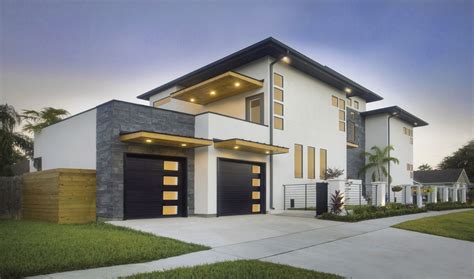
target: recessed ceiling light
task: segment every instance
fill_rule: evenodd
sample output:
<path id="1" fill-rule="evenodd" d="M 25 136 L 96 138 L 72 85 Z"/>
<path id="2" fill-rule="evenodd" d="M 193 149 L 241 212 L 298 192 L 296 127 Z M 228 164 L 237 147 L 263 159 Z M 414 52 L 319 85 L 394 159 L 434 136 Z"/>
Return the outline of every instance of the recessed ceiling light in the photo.
<path id="1" fill-rule="evenodd" d="M 234 149 L 239 149 L 239 146 L 234 146 Z"/>
<path id="2" fill-rule="evenodd" d="M 195 102 L 195 98 L 191 98 L 190 100 L 191 102 Z"/>
<path id="3" fill-rule="evenodd" d="M 415 121 L 414 126 L 417 126 L 419 124 L 416 122 Z"/>
<path id="4" fill-rule="evenodd" d="M 345 92 L 349 94 L 352 93 L 352 89 L 347 87 L 344 89 Z"/>
<path id="5" fill-rule="evenodd" d="M 270 154 L 270 151 L 267 151 L 264 153 L 269 154 Z"/>
<path id="6" fill-rule="evenodd" d="M 145 139 L 146 143 L 151 143 L 153 141 L 150 139 L 146 139 L 146 141 Z"/>
<path id="7" fill-rule="evenodd" d="M 216 92 L 214 91 L 210 91 L 210 95 L 216 95 Z"/>
<path id="8" fill-rule="evenodd" d="M 239 87 L 240 85 L 239 81 L 238 83 L 237 81 L 234 85 L 236 86 L 234 87 Z"/>
<path id="9" fill-rule="evenodd" d="M 184 143 L 181 144 L 182 147 L 186 147 L 188 145 Z"/>
<path id="10" fill-rule="evenodd" d="M 290 63 L 290 60 L 288 56 L 284 56 L 282 59 L 282 61 L 284 61 L 286 63 Z"/>

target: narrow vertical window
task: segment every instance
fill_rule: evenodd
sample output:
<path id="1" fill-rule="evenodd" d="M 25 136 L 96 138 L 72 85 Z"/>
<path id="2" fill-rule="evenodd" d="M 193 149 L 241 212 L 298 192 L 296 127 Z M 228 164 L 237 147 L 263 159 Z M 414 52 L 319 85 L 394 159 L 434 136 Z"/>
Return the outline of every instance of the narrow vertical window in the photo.
<path id="1" fill-rule="evenodd" d="M 252 96 L 246 98 L 246 120 L 254 123 L 263 124 L 264 115 L 263 106 L 264 98 L 263 94 L 260 94 Z"/>
<path id="2" fill-rule="evenodd" d="M 303 146 L 299 144 L 295 144 L 294 157 L 294 170 L 295 178 L 302 178 L 303 176 L 303 169 L 302 171 L 303 165 Z"/>
<path id="3" fill-rule="evenodd" d="M 315 148 L 310 146 L 309 145 L 307 150 L 308 152 L 307 156 L 308 164 L 308 179 L 315 179 Z"/>
<path id="4" fill-rule="evenodd" d="M 354 101 L 354 107 L 355 109 L 359 109 L 359 102 L 358 101 Z"/>
<path id="5" fill-rule="evenodd" d="M 343 99 L 339 99 L 338 104 L 339 109 L 344 110 L 345 110 L 345 101 Z"/>
<path id="6" fill-rule="evenodd" d="M 280 89 L 275 87 L 274 90 L 274 99 L 277 101 L 283 102 L 284 97 L 283 90 Z"/>
<path id="7" fill-rule="evenodd" d="M 336 96 L 332 96 L 332 106 L 337 107 L 338 107 L 338 98 Z"/>
<path id="8" fill-rule="evenodd" d="M 281 88 L 285 87 L 283 85 L 283 76 L 279 74 L 275 73 L 274 74 L 274 85 L 279 87 Z"/>
<path id="9" fill-rule="evenodd" d="M 327 150 L 325 149 L 320 149 L 320 179 L 325 179 L 326 175 L 327 165 Z"/>

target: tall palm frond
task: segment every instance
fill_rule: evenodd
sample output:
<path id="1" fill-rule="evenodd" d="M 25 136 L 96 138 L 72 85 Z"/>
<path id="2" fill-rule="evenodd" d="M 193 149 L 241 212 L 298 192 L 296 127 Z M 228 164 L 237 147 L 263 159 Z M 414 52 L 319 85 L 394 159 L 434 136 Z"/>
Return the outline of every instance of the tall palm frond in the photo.
<path id="1" fill-rule="evenodd" d="M 382 181 L 386 179 L 391 182 L 391 178 L 388 172 L 387 167 L 388 163 L 392 162 L 397 164 L 400 162 L 397 158 L 389 156 L 390 152 L 394 150 L 393 146 L 389 145 L 381 149 L 380 147 L 376 146 L 371 147 L 371 152 L 364 152 L 360 155 L 367 158 L 367 164 L 362 167 L 359 171 L 359 176 L 368 172 L 371 171 L 371 175 L 372 181 Z"/>
<path id="2" fill-rule="evenodd" d="M 40 132 L 44 128 L 58 122 L 68 115 L 69 115 L 69 112 L 63 109 L 58 109 L 50 107 L 46 107 L 39 111 L 31 110 L 24 110 L 22 116 L 28 123 L 23 126 L 23 131 L 35 133 Z"/>

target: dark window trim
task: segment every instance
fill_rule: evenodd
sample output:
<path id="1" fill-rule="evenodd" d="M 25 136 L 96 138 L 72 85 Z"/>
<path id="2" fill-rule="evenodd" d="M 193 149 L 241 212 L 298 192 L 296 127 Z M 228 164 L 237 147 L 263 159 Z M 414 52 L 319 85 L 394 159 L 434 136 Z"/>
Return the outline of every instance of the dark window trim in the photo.
<path id="1" fill-rule="evenodd" d="M 260 94 L 253 95 L 245 98 L 246 114 L 246 121 L 253 123 L 259 124 L 263 125 L 264 121 L 264 93 L 258 93 Z M 261 106 L 260 115 L 260 123 L 256 122 L 252 122 L 250 119 L 250 105 L 251 101 L 259 99 L 260 101 L 260 108 Z"/>

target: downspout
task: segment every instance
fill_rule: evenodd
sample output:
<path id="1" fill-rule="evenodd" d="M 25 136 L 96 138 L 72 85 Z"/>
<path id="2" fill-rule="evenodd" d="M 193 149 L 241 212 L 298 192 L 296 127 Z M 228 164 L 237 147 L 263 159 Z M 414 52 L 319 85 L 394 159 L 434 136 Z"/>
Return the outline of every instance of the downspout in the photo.
<path id="1" fill-rule="evenodd" d="M 273 145 L 273 96 L 274 92 L 273 77 L 273 66 L 283 58 L 285 56 L 283 56 L 279 58 L 270 63 L 269 68 L 269 75 L 270 73 L 269 82 L 269 87 L 270 85 L 269 92 L 269 135 L 270 145 Z M 269 181 L 270 187 L 270 209 L 273 210 L 275 209 L 273 205 L 273 153 L 271 153 L 270 156 L 269 165 L 270 177 Z M 288 49 L 287 51 L 287 55 L 289 53 Z"/>

